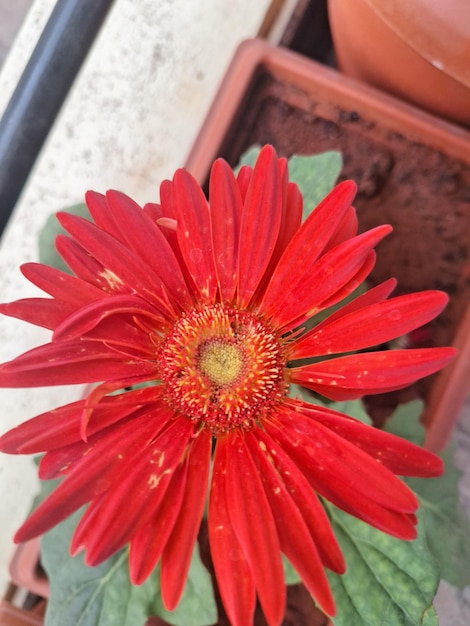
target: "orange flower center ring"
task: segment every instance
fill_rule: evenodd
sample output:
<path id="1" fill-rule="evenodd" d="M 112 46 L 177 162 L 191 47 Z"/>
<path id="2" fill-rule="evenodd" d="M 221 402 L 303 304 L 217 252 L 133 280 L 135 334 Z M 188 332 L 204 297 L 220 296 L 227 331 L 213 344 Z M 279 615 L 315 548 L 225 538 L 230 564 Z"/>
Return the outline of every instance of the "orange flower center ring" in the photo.
<path id="1" fill-rule="evenodd" d="M 285 361 L 280 341 L 264 322 L 251 313 L 220 304 L 193 310 L 181 317 L 164 339 L 159 359 L 159 366 L 167 402 L 175 409 L 218 434 L 236 427 L 250 428 L 254 421 L 260 421 L 273 405 L 281 400 L 286 390 L 284 375 Z"/>

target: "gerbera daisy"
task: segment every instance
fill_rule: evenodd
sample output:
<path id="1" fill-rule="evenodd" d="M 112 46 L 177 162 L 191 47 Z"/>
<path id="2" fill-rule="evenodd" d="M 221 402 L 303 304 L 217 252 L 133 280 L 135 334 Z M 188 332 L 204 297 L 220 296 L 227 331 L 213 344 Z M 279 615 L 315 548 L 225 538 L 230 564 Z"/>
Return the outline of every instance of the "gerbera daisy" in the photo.
<path id="1" fill-rule="evenodd" d="M 42 479 L 65 477 L 55 491 L 38 507 L 15 535 L 18 542 L 43 533 L 83 505 L 89 504 L 72 538 L 71 553 L 86 550 L 86 563 L 96 565 L 129 543 L 130 580 L 141 584 L 161 561 L 161 592 L 167 609 L 175 608 L 183 590 L 194 545 L 208 497 L 208 524 L 211 553 L 223 603 L 233 626 L 251 624 L 257 597 L 270 626 L 279 625 L 285 611 L 285 589 L 281 553 L 288 558 L 321 608 L 330 616 L 336 611 L 324 568 L 343 573 L 345 565 L 320 497 L 377 528 L 401 539 L 415 538 L 417 498 L 395 475 L 434 476 L 442 473 L 441 461 L 425 450 L 329 409 L 289 398 L 289 386 L 296 383 L 335 401 L 401 388 L 442 368 L 453 356 L 452 348 L 363 351 L 409 332 L 434 318 L 446 305 L 447 295 L 433 291 L 387 299 L 395 284 L 390 279 L 353 300 L 307 331 L 304 322 L 348 296 L 369 275 L 375 260 L 374 246 L 392 229 L 384 225 L 358 235 L 353 202 L 356 188 L 353 182 L 339 183 L 301 226 L 302 200 L 298 187 L 288 180 L 287 164 L 269 145 L 262 149 L 254 168 L 243 166 L 236 177 L 223 159 L 213 163 L 207 200 L 193 177 L 183 168 L 161 186 L 160 203 L 140 207 L 121 192 L 88 193 L 85 199 L 94 222 L 63 213 L 57 217 L 70 236 L 59 235 L 56 247 L 75 276 L 35 263 L 21 268 L 27 278 L 51 296 L 2 304 L 1 312 L 53 330 L 52 342 L 24 354 L 0 367 L 0 386 L 11 388 L 99 382 L 87 397 L 31 419 L 0 438 L 2 451 L 19 454 L 45 452 L 38 471 Z"/>

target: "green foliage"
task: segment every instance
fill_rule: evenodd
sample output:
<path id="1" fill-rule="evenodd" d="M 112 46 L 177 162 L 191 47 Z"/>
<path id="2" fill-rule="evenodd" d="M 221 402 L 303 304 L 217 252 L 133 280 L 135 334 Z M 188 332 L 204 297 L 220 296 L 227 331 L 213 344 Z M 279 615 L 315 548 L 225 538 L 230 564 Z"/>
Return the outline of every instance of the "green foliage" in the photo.
<path id="1" fill-rule="evenodd" d="M 58 253 L 55 247 L 55 239 L 58 234 L 64 234 L 66 231 L 62 228 L 57 219 L 55 214 L 51 214 L 47 220 L 39 236 L 39 259 L 41 263 L 69 273 L 70 271 Z M 85 204 L 81 203 L 64 209 L 65 212 L 83 217 L 90 220 L 92 220 Z"/>
<path id="2" fill-rule="evenodd" d="M 303 196 L 303 216 L 304 220 L 325 196 L 331 191 L 335 184 L 342 168 L 342 155 L 335 150 L 319 154 L 306 156 L 293 155 L 288 161 L 289 165 L 289 180 L 297 184 Z M 238 168 L 242 165 L 253 166 L 260 151 L 260 146 L 253 146 L 242 155 Z"/>
<path id="3" fill-rule="evenodd" d="M 284 572 L 284 577 L 286 585 L 292 585 L 301 582 L 301 579 L 297 572 L 285 555 L 282 554 L 282 561 Z"/>
<path id="4" fill-rule="evenodd" d="M 68 550 L 71 537 L 80 516 L 81 511 L 70 517 L 42 537 L 41 548 L 41 556 L 43 565 L 48 575 L 51 591 L 45 622 L 47 626 L 62 626 L 66 624 L 101 626 L 143 624 L 151 609 L 154 581 L 152 576 L 142 587 L 131 587 L 128 576 L 126 552 L 120 552 L 97 567 L 91 568 L 85 565 L 81 555 L 71 559 Z"/>
<path id="5" fill-rule="evenodd" d="M 328 576 L 337 606 L 337 614 L 334 619 L 335 626 L 349 626 L 353 625 L 370 626 L 416 626 L 420 625 L 437 626 L 438 622 L 432 603 L 439 581 L 439 569 L 428 549 L 424 535 L 422 521 L 418 524 L 419 536 L 415 541 L 407 542 L 393 538 L 352 517 L 330 505 L 326 505 L 331 517 L 333 529 L 342 549 L 347 565 L 347 572 L 341 576 L 328 571 Z"/>
<path id="6" fill-rule="evenodd" d="M 454 451 L 451 445 L 441 455 L 445 465 L 445 474 L 436 478 L 405 478 L 404 480 L 419 497 L 421 508 L 425 514 L 425 533 L 428 546 L 439 564 L 442 578 L 454 586 L 462 588 L 470 584 L 470 521 L 459 503 L 458 485 L 460 474 L 453 462 Z M 424 430 L 418 419 L 422 411 L 422 403 L 417 400 L 399 408 L 387 423 L 386 430 L 420 445 L 424 442 Z"/>
<path id="7" fill-rule="evenodd" d="M 318 204 L 332 189 L 335 185 L 338 177 L 342 168 L 342 157 L 340 153 L 335 151 L 330 151 L 321 154 L 310 156 L 302 156 L 294 155 L 289 160 L 289 179 L 298 185 L 303 197 L 303 218 L 306 219 L 311 212 Z"/>
<path id="8" fill-rule="evenodd" d="M 63 626 L 68 623 L 77 626 L 133 626 L 144 623 L 149 615 L 159 615 L 175 626 L 208 626 L 216 621 L 217 613 L 210 575 L 201 563 L 197 547 L 195 549 L 186 587 L 181 601 L 177 609 L 171 613 L 164 609 L 159 591 L 160 587 L 158 566 L 144 584 L 138 586 L 132 585 L 129 579 L 127 549 L 123 550 L 96 567 L 87 567 L 81 554 L 71 559 L 68 550 L 73 532 L 83 511 L 79 511 L 44 535 L 41 544 L 41 559 L 49 579 L 51 591 L 45 622 L 46 626 Z"/>

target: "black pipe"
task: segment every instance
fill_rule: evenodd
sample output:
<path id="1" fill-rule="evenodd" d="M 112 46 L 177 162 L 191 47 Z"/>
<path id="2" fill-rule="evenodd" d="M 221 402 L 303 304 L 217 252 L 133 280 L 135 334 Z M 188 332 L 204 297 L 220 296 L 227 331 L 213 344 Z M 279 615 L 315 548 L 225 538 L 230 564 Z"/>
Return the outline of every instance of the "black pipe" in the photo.
<path id="1" fill-rule="evenodd" d="M 82 63 L 114 0 L 58 0 L 0 122 L 0 231 L 1 235 L 43 144 Z"/>

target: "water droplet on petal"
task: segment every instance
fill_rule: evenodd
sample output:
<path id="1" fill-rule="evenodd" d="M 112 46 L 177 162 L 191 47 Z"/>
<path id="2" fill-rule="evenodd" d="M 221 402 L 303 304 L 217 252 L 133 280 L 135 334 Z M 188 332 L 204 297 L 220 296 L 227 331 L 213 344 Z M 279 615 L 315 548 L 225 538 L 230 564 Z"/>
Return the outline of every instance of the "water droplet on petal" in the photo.
<path id="1" fill-rule="evenodd" d="M 390 311 L 387 316 L 388 318 L 389 319 L 393 321 L 397 321 L 401 319 L 402 318 L 402 314 L 400 310 L 396 309 Z"/>
<path id="2" fill-rule="evenodd" d="M 190 256 L 191 260 L 195 263 L 199 263 L 202 261 L 203 255 L 202 250 L 199 248 L 195 248 L 190 250 Z"/>

